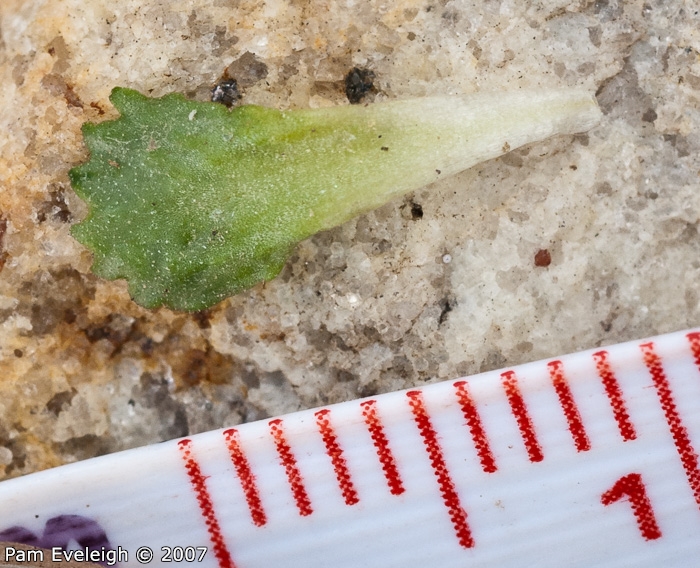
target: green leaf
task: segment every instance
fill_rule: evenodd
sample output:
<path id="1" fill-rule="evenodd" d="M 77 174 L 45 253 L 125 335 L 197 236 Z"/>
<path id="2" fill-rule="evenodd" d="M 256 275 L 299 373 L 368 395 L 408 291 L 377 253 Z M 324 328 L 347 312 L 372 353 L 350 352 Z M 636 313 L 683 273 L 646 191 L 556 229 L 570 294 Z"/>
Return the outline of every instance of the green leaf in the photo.
<path id="1" fill-rule="evenodd" d="M 247 105 L 228 110 L 221 104 L 189 101 L 177 93 L 154 100 L 126 88 L 115 88 L 109 98 L 122 116 L 115 120 L 82 127 L 91 160 L 69 171 L 74 191 L 90 205 L 87 218 L 72 228 L 73 235 L 94 253 L 93 272 L 107 279 L 127 278 L 133 300 L 149 308 L 165 305 L 178 310 L 200 310 L 278 274 L 296 243 L 321 230 L 330 228 L 395 197 L 517 147 L 559 133 L 572 133 L 590 129 L 601 116 L 593 97 L 580 91 L 523 92 L 417 99 L 368 105 L 285 111 Z"/>

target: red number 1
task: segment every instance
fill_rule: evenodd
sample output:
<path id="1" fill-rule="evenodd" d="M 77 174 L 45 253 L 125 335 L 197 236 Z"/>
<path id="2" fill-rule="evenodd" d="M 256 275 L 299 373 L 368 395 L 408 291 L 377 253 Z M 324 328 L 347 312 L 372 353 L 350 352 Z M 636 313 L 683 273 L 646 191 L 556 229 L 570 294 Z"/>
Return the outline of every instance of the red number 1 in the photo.
<path id="1" fill-rule="evenodd" d="M 657 523 L 651 503 L 647 495 L 641 474 L 637 473 L 631 473 L 618 479 L 612 488 L 602 494 L 601 501 L 604 506 L 609 505 L 627 497 L 631 505 L 632 510 L 636 518 L 639 529 L 643 537 L 647 540 L 652 540 L 660 538 L 662 534 Z"/>

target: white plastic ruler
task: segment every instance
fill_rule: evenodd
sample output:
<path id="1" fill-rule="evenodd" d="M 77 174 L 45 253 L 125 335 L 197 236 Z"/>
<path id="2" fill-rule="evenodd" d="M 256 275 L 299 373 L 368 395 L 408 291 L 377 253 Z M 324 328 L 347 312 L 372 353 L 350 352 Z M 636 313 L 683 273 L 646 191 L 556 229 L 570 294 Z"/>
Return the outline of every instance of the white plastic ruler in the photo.
<path id="1" fill-rule="evenodd" d="M 311 410 L 102 457 L 0 483 L 0 540 L 28 543 L 54 550 L 87 550 L 86 557 L 125 566 L 179 562 L 208 568 L 483 567 L 700 566 L 700 464 L 696 448 L 700 441 L 700 330 L 690 330 L 552 359 L 470 377 Z"/>

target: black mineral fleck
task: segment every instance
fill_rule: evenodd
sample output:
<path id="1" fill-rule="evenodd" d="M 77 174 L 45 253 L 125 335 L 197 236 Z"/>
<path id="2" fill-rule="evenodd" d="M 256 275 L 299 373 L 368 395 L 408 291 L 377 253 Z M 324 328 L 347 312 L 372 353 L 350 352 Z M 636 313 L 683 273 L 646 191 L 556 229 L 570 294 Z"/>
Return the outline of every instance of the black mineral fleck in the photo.
<path id="1" fill-rule="evenodd" d="M 225 79 L 216 84 L 211 91 L 211 101 L 223 104 L 228 108 L 234 106 L 241 97 L 238 87 L 237 81 L 234 79 Z"/>
<path id="2" fill-rule="evenodd" d="M 351 104 L 359 104 L 365 96 L 370 92 L 376 92 L 374 85 L 375 73 L 371 70 L 355 67 L 345 76 L 345 90 L 347 98 Z"/>

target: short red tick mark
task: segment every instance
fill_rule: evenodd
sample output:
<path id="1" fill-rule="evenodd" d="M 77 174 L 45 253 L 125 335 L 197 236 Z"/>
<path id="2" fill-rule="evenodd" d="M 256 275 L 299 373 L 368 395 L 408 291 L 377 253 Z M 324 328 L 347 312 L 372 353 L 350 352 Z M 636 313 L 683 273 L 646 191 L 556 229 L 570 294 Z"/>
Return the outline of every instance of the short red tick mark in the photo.
<path id="1" fill-rule="evenodd" d="M 537 439 L 534 426 L 528 412 L 527 407 L 518 386 L 516 375 L 513 371 L 507 371 L 501 374 L 503 386 L 513 415 L 515 418 L 518 426 L 526 449 L 531 462 L 539 462 L 543 460 L 543 456 L 542 449 Z"/>
<path id="2" fill-rule="evenodd" d="M 552 383 L 567 421 L 569 430 L 572 436 L 576 449 L 580 452 L 590 450 L 591 446 L 578 408 L 569 385 L 564 375 L 563 366 L 562 361 L 556 360 L 548 363 L 547 365 Z"/>
<path id="3" fill-rule="evenodd" d="M 487 473 L 494 473 L 497 469 L 496 463 L 489 442 L 476 406 L 473 400 L 466 381 L 458 381 L 454 383 L 457 399 L 470 431 L 483 471 Z"/>
<path id="4" fill-rule="evenodd" d="M 624 442 L 636 439 L 636 431 L 631 421 L 620 385 L 613 371 L 608 359 L 608 355 L 607 351 L 600 351 L 593 354 L 593 358 L 596 364 L 596 369 L 601 380 L 613 412 L 613 415 L 617 423 L 620 434 Z"/>
<path id="5" fill-rule="evenodd" d="M 304 486 L 302 477 L 299 471 L 295 457 L 285 437 L 282 419 L 274 419 L 269 422 L 271 434 L 275 442 L 276 447 L 281 463 L 284 467 L 291 490 L 300 515 L 305 516 L 310 515 L 313 511 L 308 495 Z"/>
<path id="6" fill-rule="evenodd" d="M 367 400 L 360 403 L 364 420 L 369 432 L 379 459 L 386 480 L 391 493 L 394 495 L 400 495 L 405 491 L 402 480 L 400 475 L 380 418 L 377 411 L 376 404 L 376 400 Z"/>
<path id="7" fill-rule="evenodd" d="M 326 452 L 330 459 L 343 497 L 347 505 L 353 505 L 359 502 L 359 497 L 352 481 L 351 475 L 335 432 L 330 421 L 330 415 L 331 411 L 328 409 L 322 409 L 315 413 L 318 428 L 324 442 L 326 448 Z"/>
<path id="8" fill-rule="evenodd" d="M 241 447 L 239 432 L 235 429 L 228 429 L 222 432 L 228 449 L 230 458 L 235 468 L 249 508 L 253 522 L 258 526 L 263 526 L 266 522 L 266 517 L 256 483 L 256 479 L 252 472 L 248 461 Z"/>

